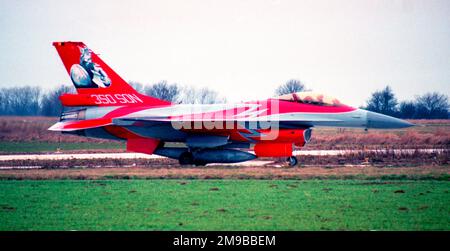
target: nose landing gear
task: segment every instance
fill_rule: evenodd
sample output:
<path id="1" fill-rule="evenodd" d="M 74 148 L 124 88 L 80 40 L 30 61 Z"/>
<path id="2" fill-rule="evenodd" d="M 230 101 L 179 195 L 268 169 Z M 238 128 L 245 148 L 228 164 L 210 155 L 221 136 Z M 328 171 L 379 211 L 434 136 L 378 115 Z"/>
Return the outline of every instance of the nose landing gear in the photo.
<path id="1" fill-rule="evenodd" d="M 296 166 L 298 163 L 298 161 L 296 157 L 294 156 L 290 156 L 292 157 L 288 157 L 287 159 L 289 166 Z"/>

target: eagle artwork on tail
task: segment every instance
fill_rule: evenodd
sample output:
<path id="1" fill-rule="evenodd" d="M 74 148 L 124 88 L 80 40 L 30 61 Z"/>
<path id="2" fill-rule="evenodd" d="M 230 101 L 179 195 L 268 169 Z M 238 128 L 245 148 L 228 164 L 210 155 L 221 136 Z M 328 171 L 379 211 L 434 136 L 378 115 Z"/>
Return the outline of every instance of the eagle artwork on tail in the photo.
<path id="1" fill-rule="evenodd" d="M 110 86 L 111 82 L 107 75 L 100 66 L 92 61 L 91 52 L 87 47 L 82 47 L 84 48 L 80 48 L 81 55 L 79 64 L 73 64 L 70 71 L 70 75 L 72 80 L 74 84 L 77 88 L 99 88 L 97 87 L 105 88 Z"/>

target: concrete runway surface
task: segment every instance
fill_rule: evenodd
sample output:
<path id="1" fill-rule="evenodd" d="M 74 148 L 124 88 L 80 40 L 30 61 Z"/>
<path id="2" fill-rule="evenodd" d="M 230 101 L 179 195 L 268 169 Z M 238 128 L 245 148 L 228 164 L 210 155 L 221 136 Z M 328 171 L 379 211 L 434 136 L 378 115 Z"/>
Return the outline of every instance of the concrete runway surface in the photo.
<path id="1" fill-rule="evenodd" d="M 151 159 L 166 158 L 158 155 L 150 155 L 138 153 L 109 153 L 87 154 L 69 154 L 53 153 L 51 154 L 27 154 L 5 155 L 0 155 L 0 161 L 25 160 L 56 160 L 79 159 L 140 159 L 138 158 L 147 159 Z M 440 152 L 445 151 L 445 149 L 397 149 L 393 150 L 298 150 L 294 151 L 294 156 L 313 156 L 342 155 L 366 152 L 381 152 L 394 151 L 395 154 L 412 154 L 416 151 L 427 153 Z M 236 164 L 243 165 L 258 165 L 263 165 L 271 162 L 272 161 L 254 160 Z M 251 150 L 250 153 L 254 153 Z"/>

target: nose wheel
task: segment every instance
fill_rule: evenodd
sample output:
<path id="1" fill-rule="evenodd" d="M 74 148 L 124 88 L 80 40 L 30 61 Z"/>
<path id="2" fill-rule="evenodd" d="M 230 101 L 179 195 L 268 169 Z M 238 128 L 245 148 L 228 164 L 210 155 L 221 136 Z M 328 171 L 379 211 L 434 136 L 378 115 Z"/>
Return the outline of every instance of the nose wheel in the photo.
<path id="1" fill-rule="evenodd" d="M 287 159 L 289 166 L 296 166 L 298 163 L 298 159 L 294 156 L 292 156 L 288 158 Z"/>

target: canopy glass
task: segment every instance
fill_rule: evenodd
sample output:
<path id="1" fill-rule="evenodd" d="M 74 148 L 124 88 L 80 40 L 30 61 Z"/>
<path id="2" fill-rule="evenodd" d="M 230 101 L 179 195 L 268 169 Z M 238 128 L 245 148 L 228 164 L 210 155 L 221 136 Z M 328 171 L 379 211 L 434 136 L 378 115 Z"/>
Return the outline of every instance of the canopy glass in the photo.
<path id="1" fill-rule="evenodd" d="M 296 93 L 287 94 L 274 98 L 276 99 L 293 102 L 294 102 L 317 105 L 330 106 L 343 106 L 344 104 L 342 103 L 337 99 L 331 96 L 325 95 L 320 93 L 310 92 L 298 92 Z"/>

